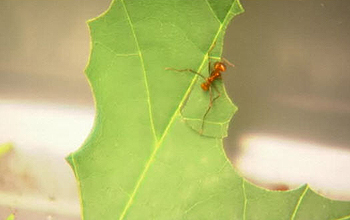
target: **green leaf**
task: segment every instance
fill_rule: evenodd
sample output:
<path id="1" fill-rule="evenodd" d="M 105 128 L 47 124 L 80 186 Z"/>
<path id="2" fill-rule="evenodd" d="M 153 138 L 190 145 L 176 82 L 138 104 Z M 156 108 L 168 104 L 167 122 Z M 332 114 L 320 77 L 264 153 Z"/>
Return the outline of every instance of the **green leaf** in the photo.
<path id="1" fill-rule="evenodd" d="M 202 125 L 203 115 L 208 108 L 209 94 L 201 89 L 199 85 L 203 80 L 197 75 L 190 72 L 181 72 L 166 70 L 166 68 L 191 69 L 208 76 L 208 62 L 221 56 L 223 37 L 227 26 L 232 17 L 244 11 L 238 0 L 115 0 L 104 14 L 89 22 L 92 49 L 88 66 L 85 72 L 91 85 L 96 103 L 96 115 L 94 127 L 82 147 L 67 158 L 74 171 L 79 185 L 83 219 L 87 220 L 104 219 L 193 219 L 197 220 L 266 219 L 339 219 L 350 214 L 350 203 L 328 200 L 312 192 L 307 185 L 288 192 L 274 192 L 259 188 L 249 183 L 238 175 L 227 158 L 222 146 L 222 139 L 226 134 L 229 121 L 237 109 L 229 99 L 220 81 L 215 82 L 222 95 L 214 104 L 204 122 L 203 136 L 199 134 Z"/>
<path id="2" fill-rule="evenodd" d="M 3 143 L 5 144 L 0 144 L 0 158 L 4 155 L 11 151 L 13 147 L 12 143 Z"/>
<path id="3" fill-rule="evenodd" d="M 8 217 L 6 220 L 14 220 L 15 218 L 14 214 L 12 214 L 9 216 Z"/>

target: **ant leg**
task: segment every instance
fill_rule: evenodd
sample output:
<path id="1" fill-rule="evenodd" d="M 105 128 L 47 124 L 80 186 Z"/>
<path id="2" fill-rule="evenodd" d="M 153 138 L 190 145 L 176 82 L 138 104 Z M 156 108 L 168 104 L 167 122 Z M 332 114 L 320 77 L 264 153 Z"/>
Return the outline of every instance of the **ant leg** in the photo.
<path id="1" fill-rule="evenodd" d="M 210 102 L 208 108 L 203 116 L 202 120 L 201 131 L 200 129 L 200 134 L 202 134 L 204 129 L 204 122 L 207 115 L 210 111 L 213 105 L 214 101 L 216 101 L 221 95 L 221 94 L 217 88 L 214 84 L 211 84 L 212 87 L 209 87 Z M 214 99 L 213 97 L 212 88 L 214 88 L 218 94 Z"/>
<path id="2" fill-rule="evenodd" d="M 211 87 L 209 87 L 210 102 L 208 108 L 203 116 L 202 120 L 201 131 L 200 129 L 200 134 L 202 134 L 204 129 L 204 121 L 207 115 L 210 111 L 212 107 L 214 102 L 220 97 L 221 97 L 221 94 L 217 87 L 216 88 L 215 84 L 211 84 Z M 218 95 L 214 98 L 213 97 L 212 88 L 214 88 Z"/>
<path id="3" fill-rule="evenodd" d="M 208 59 L 217 60 L 222 60 L 222 58 L 220 57 L 209 56 Z"/>
<path id="4" fill-rule="evenodd" d="M 212 69 L 211 66 L 211 62 L 209 58 L 208 60 L 208 69 L 209 75 L 210 75 L 212 71 L 210 70 Z"/>
<path id="5" fill-rule="evenodd" d="M 186 72 L 191 72 L 200 76 L 201 77 L 205 80 L 207 79 L 201 74 L 191 69 L 184 69 L 180 70 L 172 68 L 165 68 L 165 70 L 171 70 L 179 72 L 184 72 L 188 71 Z"/>
<path id="6" fill-rule="evenodd" d="M 211 56 L 207 58 L 210 58 L 208 59 L 219 60 L 223 62 L 232 67 L 235 67 L 235 65 L 233 64 L 225 58 L 223 57 L 215 57 Z"/>
<path id="7" fill-rule="evenodd" d="M 215 89 L 218 94 L 213 100 L 213 102 L 221 96 L 221 94 L 219 90 L 218 89 L 215 84 L 210 85 Z"/>
<path id="8" fill-rule="evenodd" d="M 211 87 L 209 87 L 210 102 L 208 107 L 204 115 L 203 115 L 201 128 L 200 133 L 202 135 L 204 128 L 204 121 L 207 115 L 212 107 L 213 100 L 213 96 Z"/>

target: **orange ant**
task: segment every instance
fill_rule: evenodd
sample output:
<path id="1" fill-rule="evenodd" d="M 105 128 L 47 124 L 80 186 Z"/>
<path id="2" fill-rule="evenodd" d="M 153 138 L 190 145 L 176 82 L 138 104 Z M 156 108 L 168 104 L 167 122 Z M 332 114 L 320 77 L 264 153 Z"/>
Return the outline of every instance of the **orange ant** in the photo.
<path id="1" fill-rule="evenodd" d="M 218 89 L 213 82 L 218 79 L 221 79 L 221 75 L 223 71 L 224 73 L 227 69 L 225 63 L 226 63 L 231 66 L 234 67 L 234 65 L 224 58 L 222 58 L 222 61 L 216 62 L 214 64 L 214 68 L 210 73 L 209 77 L 206 78 L 206 77 L 199 73 L 191 69 L 186 69 L 180 70 L 172 68 L 166 68 L 166 70 L 171 70 L 181 72 L 188 71 L 198 75 L 204 79 L 206 81 L 201 84 L 201 88 L 205 91 L 209 91 L 210 97 L 210 102 L 208 108 L 205 113 L 203 117 L 202 122 L 200 133 L 201 135 L 203 132 L 204 124 L 204 120 L 207 115 L 212 107 L 215 100 L 217 100 L 221 95 L 221 94 Z M 214 98 L 212 92 L 211 88 L 214 88 L 218 95 Z M 209 72 L 210 70 L 210 61 L 209 63 Z"/>

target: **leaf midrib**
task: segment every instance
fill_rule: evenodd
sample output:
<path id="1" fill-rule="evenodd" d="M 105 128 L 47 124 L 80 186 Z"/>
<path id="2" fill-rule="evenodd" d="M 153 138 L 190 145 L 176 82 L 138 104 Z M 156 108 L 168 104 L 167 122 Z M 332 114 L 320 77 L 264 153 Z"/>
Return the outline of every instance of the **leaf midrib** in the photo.
<path id="1" fill-rule="evenodd" d="M 123 220 L 128 210 L 131 206 L 134 198 L 148 170 L 152 163 L 154 158 L 157 153 L 159 148 L 168 132 L 175 120 L 180 111 L 181 107 L 185 101 L 190 92 L 198 77 L 199 76 L 195 75 L 178 106 L 171 118 L 159 141 L 157 141 L 156 145 L 138 181 L 120 217 L 119 220 Z M 123 6 L 135 39 L 140 56 L 145 76 L 145 80 L 147 81 L 146 71 L 145 70 L 142 55 L 132 22 L 126 7 L 124 0 L 120 0 Z M 235 1 L 233 1 L 231 6 L 224 18 L 223 22 L 220 22 L 219 28 L 212 42 L 212 43 L 208 49 L 214 46 L 216 41 L 218 38 L 226 22 L 231 11 L 235 4 Z M 153 122 L 153 118 L 151 112 L 151 105 L 148 87 L 148 85 L 146 81 L 146 86 L 148 97 L 149 110 L 151 119 L 152 129 L 155 135 L 155 132 Z M 208 53 L 206 53 L 197 71 L 200 72 L 204 66 L 205 62 L 208 58 Z M 212 12 L 212 9 L 208 3 L 208 6 Z"/>

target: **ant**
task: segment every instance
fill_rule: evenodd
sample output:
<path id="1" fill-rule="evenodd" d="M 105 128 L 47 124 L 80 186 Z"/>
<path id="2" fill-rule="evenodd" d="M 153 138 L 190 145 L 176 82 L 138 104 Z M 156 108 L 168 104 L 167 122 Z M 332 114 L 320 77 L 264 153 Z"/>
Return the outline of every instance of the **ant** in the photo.
<path id="1" fill-rule="evenodd" d="M 210 74 L 207 78 L 200 73 L 197 72 L 191 69 L 184 69 L 180 70 L 172 68 L 166 68 L 166 70 L 171 70 L 175 71 L 182 72 L 188 71 L 198 75 L 203 78 L 205 82 L 201 83 L 201 88 L 205 91 L 209 91 L 210 97 L 210 102 L 208 107 L 204 115 L 203 116 L 201 128 L 200 133 L 201 134 L 203 133 L 204 125 L 204 120 L 212 107 L 215 100 L 216 101 L 221 95 L 221 94 L 217 87 L 215 86 L 214 81 L 218 79 L 222 79 L 221 74 L 226 71 L 227 67 L 226 67 L 225 63 L 233 67 L 235 66 L 223 57 L 222 60 L 223 61 L 219 61 L 215 62 L 213 66 L 215 68 L 211 71 L 210 72 L 211 66 L 209 61 L 209 70 Z M 216 91 L 218 95 L 214 98 L 213 97 L 212 88 Z"/>

